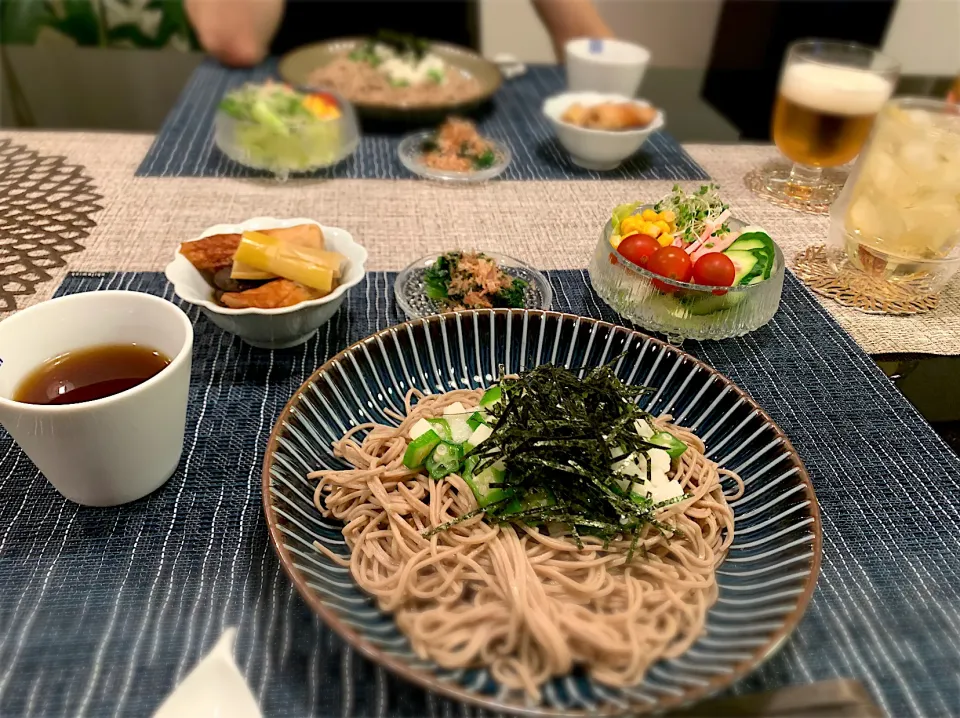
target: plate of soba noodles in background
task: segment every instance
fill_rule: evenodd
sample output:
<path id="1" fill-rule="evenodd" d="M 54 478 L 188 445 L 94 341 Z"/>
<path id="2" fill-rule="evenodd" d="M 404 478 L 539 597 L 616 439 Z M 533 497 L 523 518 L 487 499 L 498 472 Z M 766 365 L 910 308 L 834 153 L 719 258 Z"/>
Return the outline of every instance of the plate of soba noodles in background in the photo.
<path id="1" fill-rule="evenodd" d="M 674 347 L 625 327 L 556 312 L 493 309 L 435 315 L 388 328 L 349 347 L 319 368 L 286 405 L 270 437 L 263 466 L 263 500 L 271 538 L 285 570 L 311 609 L 364 655 L 425 688 L 495 711 L 543 715 L 624 715 L 673 709 L 713 695 L 751 671 L 780 647 L 800 619 L 813 592 L 821 557 L 821 521 L 811 481 L 789 439 L 753 400 L 714 369 Z"/>
<path id="2" fill-rule="evenodd" d="M 463 47 L 396 33 L 383 32 L 368 38 L 345 38 L 309 45 L 290 52 L 279 61 L 279 73 L 284 80 L 295 86 L 334 90 L 353 104 L 362 116 L 385 119 L 431 121 L 450 112 L 465 112 L 481 105 L 499 89 L 503 79 L 498 67 L 475 52 Z"/>

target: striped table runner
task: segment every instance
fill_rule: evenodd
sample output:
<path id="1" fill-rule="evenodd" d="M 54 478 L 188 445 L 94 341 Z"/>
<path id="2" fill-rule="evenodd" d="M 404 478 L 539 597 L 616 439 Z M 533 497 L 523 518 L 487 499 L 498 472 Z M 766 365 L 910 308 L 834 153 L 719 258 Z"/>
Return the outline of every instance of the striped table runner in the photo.
<path id="1" fill-rule="evenodd" d="M 614 171 L 598 172 L 583 169 L 571 163 L 566 152 L 554 139 L 552 129 L 542 114 L 541 106 L 545 97 L 564 90 L 562 69 L 552 66 L 533 66 L 523 76 L 505 82 L 488 111 L 478 119 L 482 132 L 507 143 L 514 159 L 502 178 L 509 180 L 633 179 L 673 180 L 704 180 L 708 176 L 667 131 L 660 131 L 651 136 L 640 151 Z M 251 70 L 231 70 L 207 59 L 193 74 L 136 173 L 143 177 L 261 177 L 265 173 L 243 167 L 225 157 L 214 145 L 213 130 L 217 103 L 227 91 L 247 82 L 260 82 L 277 77 L 276 61 L 271 59 Z M 414 179 L 413 175 L 400 164 L 397 154 L 401 133 L 364 134 L 356 154 L 334 167 L 312 174 L 321 178 Z"/>
<path id="2" fill-rule="evenodd" d="M 0 715 L 149 715 L 229 625 L 239 626 L 237 657 L 267 716 L 471 716 L 475 713 L 402 682 L 356 655 L 309 613 L 292 588 L 267 541 L 260 496 L 260 470 L 266 439 L 285 402 L 318 365 L 348 344 L 402 319 L 392 299 L 394 274 L 375 272 L 351 292 L 342 310 L 308 344 L 287 351 L 257 351 L 217 329 L 190 306 L 183 306 L 195 324 L 196 338 L 185 453 L 179 469 L 167 485 L 142 501 L 112 509 L 79 508 L 60 497 L 5 435 L 0 437 L 0 585 L 17 588 L 0 592 Z M 889 716 L 956 715 L 960 704 L 960 552 L 958 548 L 960 461 L 792 275 L 788 275 L 781 309 L 770 325 L 740 339 L 685 346 L 749 392 L 793 440 L 816 486 L 823 518 L 824 560 L 818 588 L 798 631 L 776 656 L 733 689 L 738 694 L 839 677 L 858 678 Z M 555 309 L 619 321 L 591 290 L 585 271 L 550 271 Z M 162 275 L 151 273 L 69 275 L 60 294 L 123 288 L 175 298 Z"/>

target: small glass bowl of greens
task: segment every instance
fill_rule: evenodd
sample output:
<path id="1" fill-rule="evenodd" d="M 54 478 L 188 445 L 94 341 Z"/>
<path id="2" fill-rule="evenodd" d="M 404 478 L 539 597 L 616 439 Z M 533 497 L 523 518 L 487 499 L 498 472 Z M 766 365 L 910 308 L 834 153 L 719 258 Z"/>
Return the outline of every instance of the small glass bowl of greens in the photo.
<path id="1" fill-rule="evenodd" d="M 356 150 L 360 136 L 353 108 L 342 98 L 331 92 L 302 92 L 282 83 L 251 84 L 230 91 L 220 102 L 215 121 L 215 144 L 226 156 L 244 166 L 273 173 L 279 179 L 286 179 L 290 174 L 308 172 L 333 165 L 343 160 Z"/>
<path id="2" fill-rule="evenodd" d="M 429 157 L 444 153 L 437 141 L 438 131 L 419 131 L 407 136 L 399 144 L 398 153 L 401 163 L 411 172 L 424 178 L 444 182 L 478 183 L 490 180 L 502 174 L 507 168 L 512 160 L 512 153 L 506 144 L 487 137 L 482 137 L 483 150 L 475 153 L 465 142 L 457 157 L 446 157 L 450 162 L 430 162 Z"/>
<path id="3" fill-rule="evenodd" d="M 395 300 L 408 319 L 412 319 L 464 309 L 492 307 L 501 308 L 550 310 L 552 300 L 552 289 L 548 278 L 541 272 L 523 261 L 494 252 L 452 250 L 427 255 L 413 262 L 399 273 L 394 285 Z M 476 292 L 480 287 L 473 284 L 498 287 L 496 292 Z"/>

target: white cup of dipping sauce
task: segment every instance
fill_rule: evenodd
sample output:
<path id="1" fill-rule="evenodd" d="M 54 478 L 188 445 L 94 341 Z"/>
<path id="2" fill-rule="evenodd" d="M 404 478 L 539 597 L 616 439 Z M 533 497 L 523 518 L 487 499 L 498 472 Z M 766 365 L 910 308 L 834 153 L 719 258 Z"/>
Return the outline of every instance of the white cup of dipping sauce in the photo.
<path id="1" fill-rule="evenodd" d="M 0 422 L 52 485 L 67 498 L 81 505 L 114 506 L 139 499 L 163 485 L 176 469 L 182 455 L 194 333 L 189 319 L 176 305 L 152 295 L 126 291 L 96 291 L 53 299 L 18 312 L 0 323 Z M 50 359 L 70 351 L 121 344 L 135 344 L 161 352 L 170 359 L 169 365 L 143 383 L 111 396 L 82 403 L 58 405 L 36 405 L 12 400 L 22 381 Z"/>
<path id="2" fill-rule="evenodd" d="M 568 89 L 572 92 L 593 91 L 603 93 L 612 93 L 635 98 L 650 60 L 650 51 L 640 45 L 620 40 L 610 39 L 577 38 L 565 43 L 565 57 Z"/>

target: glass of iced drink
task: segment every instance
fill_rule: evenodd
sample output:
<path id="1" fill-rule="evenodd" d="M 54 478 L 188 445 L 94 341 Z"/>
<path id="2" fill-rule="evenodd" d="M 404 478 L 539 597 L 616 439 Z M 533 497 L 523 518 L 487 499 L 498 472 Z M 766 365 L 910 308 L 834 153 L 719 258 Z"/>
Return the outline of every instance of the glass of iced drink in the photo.
<path id="1" fill-rule="evenodd" d="M 858 268 L 891 281 L 911 281 L 932 292 L 939 291 L 960 265 L 960 106 L 937 100 L 921 98 L 899 98 L 886 104 L 878 116 L 869 142 L 831 212 L 830 238 L 835 262 L 849 261 Z"/>
<path id="2" fill-rule="evenodd" d="M 823 169 L 846 165 L 858 155 L 882 106 L 891 97 L 900 68 L 895 60 L 871 48 L 853 43 L 818 40 L 807 40 L 793 43 L 788 50 L 781 75 L 773 116 L 772 135 L 776 145 L 793 166 L 772 165 L 764 169 L 762 180 L 767 196 L 788 201 L 790 205 L 807 204 L 823 206 L 834 200 L 841 188 L 836 182 L 823 176 Z"/>

